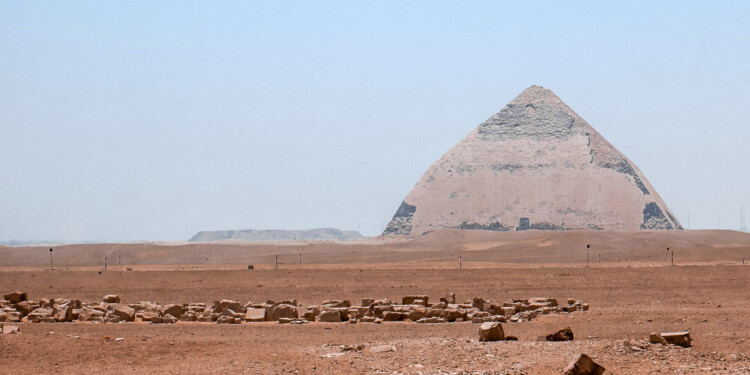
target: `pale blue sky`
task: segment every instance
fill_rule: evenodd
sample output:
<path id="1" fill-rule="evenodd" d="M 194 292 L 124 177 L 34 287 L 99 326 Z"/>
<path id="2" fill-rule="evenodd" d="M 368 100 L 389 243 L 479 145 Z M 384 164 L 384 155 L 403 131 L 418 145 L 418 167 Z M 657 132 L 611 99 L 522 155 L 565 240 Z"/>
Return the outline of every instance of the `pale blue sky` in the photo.
<path id="1" fill-rule="evenodd" d="M 378 234 L 429 164 L 532 83 L 551 89 L 638 165 L 686 228 L 707 228 L 738 228 L 741 203 L 750 211 L 748 161 L 750 133 L 750 2 L 675 2 L 498 2 L 285 2 L 91 1 L 41 2 L 0 0 L 0 240 L 122 241 L 187 239 L 199 230 L 255 228 L 297 229 L 329 226 Z"/>

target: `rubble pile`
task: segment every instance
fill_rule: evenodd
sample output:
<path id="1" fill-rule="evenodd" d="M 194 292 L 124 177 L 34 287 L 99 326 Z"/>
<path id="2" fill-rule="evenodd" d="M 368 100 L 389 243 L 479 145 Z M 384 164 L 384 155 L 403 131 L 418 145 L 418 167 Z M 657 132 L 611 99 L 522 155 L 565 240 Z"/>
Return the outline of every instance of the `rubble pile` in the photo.
<path id="1" fill-rule="evenodd" d="M 106 295 L 101 302 L 89 303 L 73 299 L 55 298 L 43 298 L 38 301 L 29 300 L 26 293 L 16 291 L 5 295 L 0 302 L 0 322 L 40 322 L 49 323 L 78 321 L 83 322 L 109 323 L 132 322 L 168 323 L 183 322 L 215 322 L 219 324 L 237 324 L 253 322 L 275 322 L 291 324 L 301 324 L 312 322 L 341 323 L 379 323 L 391 321 L 409 321 L 419 323 L 444 323 L 470 321 L 476 323 L 501 322 L 520 322 L 529 321 L 542 315 L 556 313 L 569 313 L 588 310 L 589 304 L 570 298 L 562 306 L 553 298 L 513 299 L 507 302 L 497 303 L 477 297 L 463 303 L 456 303 L 455 293 L 448 293 L 436 303 L 430 303 L 430 298 L 425 295 L 404 296 L 399 304 L 387 299 L 363 298 L 358 306 L 347 300 L 326 300 L 322 304 L 303 307 L 294 299 L 280 301 L 248 302 L 244 304 L 236 300 L 224 299 L 216 301 L 209 305 L 204 303 L 172 304 L 161 305 L 157 302 L 145 301 L 129 304 L 121 303 L 119 295 Z"/>

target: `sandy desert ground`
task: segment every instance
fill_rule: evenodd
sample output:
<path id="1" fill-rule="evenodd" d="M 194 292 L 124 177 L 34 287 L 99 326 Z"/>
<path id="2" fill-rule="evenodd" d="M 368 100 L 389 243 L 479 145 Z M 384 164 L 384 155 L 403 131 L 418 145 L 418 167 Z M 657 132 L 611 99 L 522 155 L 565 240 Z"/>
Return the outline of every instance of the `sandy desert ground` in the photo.
<path id="1" fill-rule="evenodd" d="M 101 324 L 85 323 L 20 323 L 21 335 L 0 335 L 1 373 L 322 373 L 433 373 L 558 374 L 579 353 L 587 353 L 614 374 L 750 373 L 750 316 L 750 265 L 741 264 L 742 257 L 750 258 L 748 234 L 725 231 L 641 232 L 554 232 L 500 233 L 449 231 L 412 241 L 292 244 L 203 244 L 172 246 L 148 244 L 106 245 L 78 245 L 54 249 L 59 265 L 53 272 L 44 268 L 49 259 L 48 248 L 0 248 L 0 293 L 18 289 L 29 293 L 29 298 L 62 297 L 98 302 L 106 294 L 120 294 L 123 304 L 146 300 L 164 303 L 210 302 L 227 297 L 244 302 L 295 298 L 305 307 L 329 299 L 388 298 L 399 301 L 403 295 L 425 294 L 435 299 L 452 290 L 460 302 L 479 296 L 496 301 L 543 296 L 580 299 L 590 304 L 590 311 L 546 315 L 528 322 L 502 324 L 507 335 L 516 335 L 520 341 L 478 342 L 478 325 L 473 323 L 419 324 L 406 322 L 362 323 L 313 323 L 298 325 L 271 323 L 244 323 L 240 325 L 182 322 L 171 325 L 140 323 Z M 647 343 L 649 332 L 689 330 L 695 343 L 691 349 Z M 537 337 L 570 326 L 576 336 L 573 342 L 542 342 Z M 99 275 L 101 253 L 120 254 L 129 264 L 113 265 Z M 591 268 L 585 268 L 585 249 L 582 263 L 580 244 L 589 241 L 602 257 L 602 264 L 592 255 Z M 664 242 L 677 249 L 676 267 L 664 261 Z M 283 261 L 277 271 L 267 259 L 276 252 Z M 363 350 L 343 351 L 342 346 L 364 344 Z M 376 352 L 371 349 L 384 344 L 396 351 Z M 299 248 L 303 248 L 303 265 L 295 264 Z M 469 259 L 458 269 L 457 255 Z M 245 270 L 248 263 L 260 265 L 253 271 Z M 207 254 L 210 261 L 192 261 Z"/>

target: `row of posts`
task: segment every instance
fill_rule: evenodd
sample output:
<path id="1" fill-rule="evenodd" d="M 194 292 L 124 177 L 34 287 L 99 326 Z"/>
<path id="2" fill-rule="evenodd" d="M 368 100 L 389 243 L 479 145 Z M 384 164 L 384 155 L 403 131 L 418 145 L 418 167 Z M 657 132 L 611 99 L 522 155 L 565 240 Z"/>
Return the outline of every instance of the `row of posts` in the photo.
<path id="1" fill-rule="evenodd" d="M 671 266 L 674 266 L 674 251 L 667 246 L 665 256 L 665 262 L 667 257 L 671 255 Z M 589 268 L 589 264 L 590 244 L 587 244 L 586 247 L 587 251 L 586 258 L 586 268 Z M 53 265 L 53 260 L 52 256 L 53 250 L 52 248 L 49 249 L 50 257 L 50 270 L 54 270 Z M 275 255 L 274 260 L 274 269 L 278 271 L 278 255 Z M 107 271 L 107 256 L 104 256 L 104 270 Z M 459 255 L 459 269 L 462 269 L 462 256 Z M 299 256 L 299 264 L 302 264 L 302 254 L 300 251 Z M 118 255 L 118 265 L 121 265 L 121 255 Z M 601 255 L 599 252 L 598 257 L 598 262 L 601 263 Z M 451 261 L 452 263 L 454 258 L 452 252 L 450 256 Z M 745 258 L 742 258 L 742 264 L 745 265 Z"/>

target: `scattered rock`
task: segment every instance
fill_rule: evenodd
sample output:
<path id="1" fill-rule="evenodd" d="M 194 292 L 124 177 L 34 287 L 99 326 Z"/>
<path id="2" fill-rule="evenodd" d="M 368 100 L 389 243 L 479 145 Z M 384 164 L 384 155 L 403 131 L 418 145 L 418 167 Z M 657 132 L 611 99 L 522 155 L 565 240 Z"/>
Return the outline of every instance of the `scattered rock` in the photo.
<path id="1" fill-rule="evenodd" d="M 440 301 L 443 302 L 450 304 L 455 304 L 456 302 L 455 292 L 448 292 L 450 293 L 446 293 L 444 297 L 440 298 Z"/>
<path id="2" fill-rule="evenodd" d="M 66 305 L 62 306 L 58 306 L 54 313 L 54 317 L 57 322 L 70 322 L 74 319 L 73 314 L 73 307 L 70 305 Z"/>
<path id="3" fill-rule="evenodd" d="M 22 317 L 24 317 L 34 310 L 40 306 L 37 304 L 33 304 L 28 301 L 22 301 L 13 305 L 16 311 L 20 313 Z"/>
<path id="4" fill-rule="evenodd" d="M 649 342 L 657 344 L 667 345 L 667 342 L 659 333 L 653 332 L 651 334 L 650 332 Z"/>
<path id="5" fill-rule="evenodd" d="M 295 306 L 288 304 L 280 304 L 272 308 L 268 317 L 269 321 L 277 321 L 281 318 L 296 319 L 298 318 L 298 312 Z"/>
<path id="6" fill-rule="evenodd" d="M 120 303 L 120 299 L 119 295 L 105 295 L 103 299 L 103 302 L 108 303 Z"/>
<path id="7" fill-rule="evenodd" d="M 118 318 L 118 320 L 131 322 L 135 320 L 135 310 L 127 305 L 120 304 L 115 307 L 111 315 Z"/>
<path id="8" fill-rule="evenodd" d="M 479 297 L 474 297 L 472 300 L 472 307 L 480 310 L 484 308 L 485 301 L 483 298 Z"/>
<path id="9" fill-rule="evenodd" d="M 402 304 L 404 305 L 421 304 L 426 306 L 428 302 L 428 296 L 424 295 L 416 295 L 412 296 L 404 296 L 402 299 Z"/>
<path id="10" fill-rule="evenodd" d="M 376 345 L 378 346 L 373 346 L 369 348 L 369 352 L 374 353 L 379 353 L 394 352 L 396 351 L 396 347 L 392 345 Z"/>
<path id="11" fill-rule="evenodd" d="M 48 318 L 53 317 L 54 311 L 50 308 L 42 308 L 44 307 L 36 309 L 27 315 L 28 322 L 41 322 Z"/>
<path id="12" fill-rule="evenodd" d="M 574 339 L 574 335 L 572 331 L 569 327 L 565 328 L 551 334 L 546 335 L 546 341 L 573 341 Z"/>
<path id="13" fill-rule="evenodd" d="M 341 347 L 341 351 L 343 352 L 348 351 L 360 351 L 364 349 L 365 345 L 363 344 L 360 344 L 356 345 L 345 345 Z"/>
<path id="14" fill-rule="evenodd" d="M 691 347 L 691 339 L 689 331 L 683 331 L 681 332 L 673 332 L 661 333 L 660 335 L 667 343 L 683 347 Z"/>
<path id="15" fill-rule="evenodd" d="M 145 311 L 143 312 L 137 313 L 136 316 L 141 318 L 142 321 L 147 322 L 152 322 L 153 320 L 158 318 L 159 322 L 162 321 L 158 312 L 149 311 Z"/>
<path id="16" fill-rule="evenodd" d="M 602 375 L 606 369 L 593 361 L 588 355 L 581 353 L 572 361 L 564 371 L 564 375 Z"/>
<path id="17" fill-rule="evenodd" d="M 339 308 L 344 307 L 350 307 L 352 303 L 348 300 L 328 300 L 323 303 L 324 306 L 331 307 Z"/>
<path id="18" fill-rule="evenodd" d="M 556 299 L 547 297 L 539 297 L 537 298 L 532 298 L 528 300 L 528 304 L 531 308 L 532 309 L 536 309 L 540 307 L 554 307 L 558 306 L 558 303 Z"/>
<path id="19" fill-rule="evenodd" d="M 103 311 L 96 309 L 86 307 L 81 309 L 79 313 L 79 321 L 92 322 L 103 321 L 105 313 Z"/>
<path id="20" fill-rule="evenodd" d="M 241 322 L 241 318 L 236 318 L 229 313 L 224 315 L 219 316 L 219 317 L 216 321 L 217 324 L 240 324 Z"/>
<path id="21" fill-rule="evenodd" d="M 246 310 L 245 308 L 239 301 L 226 299 L 214 303 L 212 308 L 214 313 L 221 313 L 225 310 L 229 309 L 234 313 L 240 313 Z"/>
<path id="22" fill-rule="evenodd" d="M 333 310 L 325 310 L 319 314 L 318 319 L 319 322 L 341 322 L 341 315 L 339 311 Z"/>
<path id="23" fill-rule="evenodd" d="M 164 318 L 167 314 L 173 317 L 178 317 L 182 315 L 184 310 L 182 305 L 173 304 L 169 304 L 164 306 L 159 310 L 160 315 Z"/>
<path id="24" fill-rule="evenodd" d="M 494 323 L 484 323 L 480 326 L 479 335 L 479 341 L 482 342 L 499 341 L 505 338 L 501 323 L 496 322 Z"/>
<path id="25" fill-rule="evenodd" d="M 12 304 L 17 304 L 21 302 L 28 301 L 28 296 L 26 292 L 17 291 L 13 291 L 13 292 L 4 295 L 4 299 L 11 303 Z"/>
<path id="26" fill-rule="evenodd" d="M 19 326 L 9 325 L 6 324 L 2 326 L 2 334 L 15 334 L 20 332 Z M 7 295 L 6 298 L 7 300 Z"/>
<path id="27" fill-rule="evenodd" d="M 383 313 L 383 321 L 399 321 L 403 319 L 404 313 L 400 312 L 391 311 L 387 311 Z"/>
<path id="28" fill-rule="evenodd" d="M 266 320 L 266 309 L 262 308 L 253 308 L 251 307 L 246 309 L 245 318 L 246 321 L 255 322 L 261 322 Z"/>

